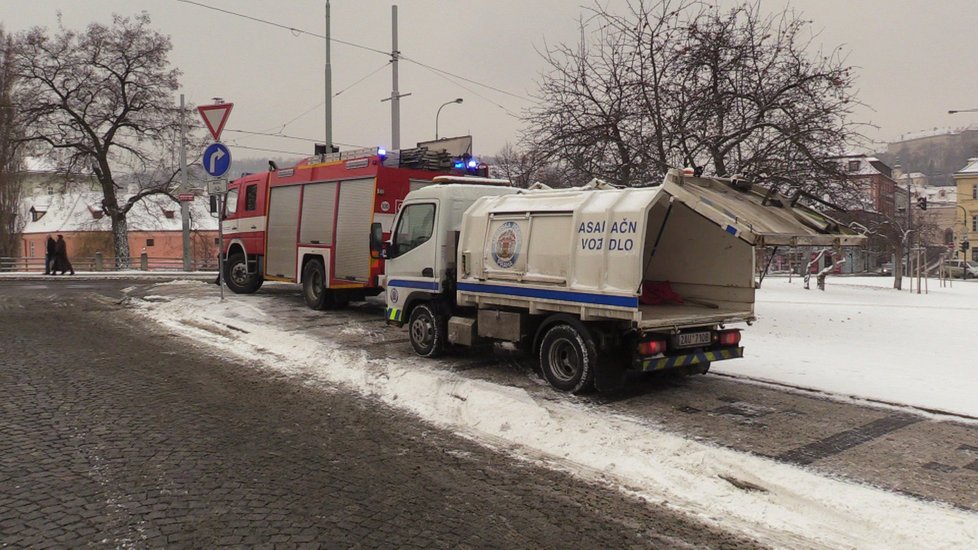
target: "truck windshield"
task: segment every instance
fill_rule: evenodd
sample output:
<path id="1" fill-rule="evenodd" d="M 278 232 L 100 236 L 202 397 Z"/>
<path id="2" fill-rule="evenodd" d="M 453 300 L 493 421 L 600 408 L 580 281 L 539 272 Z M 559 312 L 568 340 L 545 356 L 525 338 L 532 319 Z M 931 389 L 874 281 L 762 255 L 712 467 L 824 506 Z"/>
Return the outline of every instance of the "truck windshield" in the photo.
<path id="1" fill-rule="evenodd" d="M 396 255 L 402 255 L 428 241 L 432 235 L 434 221 L 435 205 L 430 203 L 408 205 L 402 210 L 393 239 L 393 249 Z"/>
<path id="2" fill-rule="evenodd" d="M 237 206 L 238 194 L 238 189 L 236 188 L 228 191 L 225 201 L 225 217 L 235 214 Z"/>

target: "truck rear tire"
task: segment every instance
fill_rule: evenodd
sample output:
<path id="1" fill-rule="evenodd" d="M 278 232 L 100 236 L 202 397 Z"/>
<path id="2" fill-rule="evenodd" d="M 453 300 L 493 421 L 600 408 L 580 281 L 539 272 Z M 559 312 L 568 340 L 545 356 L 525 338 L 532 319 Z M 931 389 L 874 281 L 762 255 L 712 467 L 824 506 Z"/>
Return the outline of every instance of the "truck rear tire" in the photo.
<path id="1" fill-rule="evenodd" d="M 225 265 L 225 281 L 229 289 L 238 294 L 250 294 L 255 292 L 262 286 L 263 280 L 262 276 L 257 273 L 248 273 L 248 268 L 245 256 L 241 252 L 236 252 L 229 257 Z"/>
<path id="2" fill-rule="evenodd" d="M 339 298 L 336 292 L 326 287 L 326 278 L 325 267 L 320 259 L 312 259 L 306 263 L 303 269 L 302 282 L 304 300 L 308 307 L 315 310 L 339 309 L 346 306 L 348 302 L 345 298 Z"/>
<path id="3" fill-rule="evenodd" d="M 411 344 L 417 354 L 424 357 L 436 357 L 444 353 L 447 333 L 447 321 L 444 315 L 438 312 L 436 307 L 428 302 L 415 306 L 411 313 L 408 324 L 408 331 Z"/>
<path id="4" fill-rule="evenodd" d="M 555 389 L 576 394 L 586 392 L 592 389 L 597 361 L 597 352 L 593 341 L 588 334 L 569 324 L 558 324 L 549 329 L 543 337 L 540 348 L 540 364 L 543 375 Z"/>

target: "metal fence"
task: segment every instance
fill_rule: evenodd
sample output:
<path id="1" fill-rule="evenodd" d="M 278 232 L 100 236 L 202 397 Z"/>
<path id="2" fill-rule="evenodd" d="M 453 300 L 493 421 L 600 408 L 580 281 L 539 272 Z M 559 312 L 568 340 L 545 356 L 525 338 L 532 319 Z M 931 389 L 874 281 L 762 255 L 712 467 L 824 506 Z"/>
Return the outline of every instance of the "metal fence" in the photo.
<path id="1" fill-rule="evenodd" d="M 86 271 L 107 272 L 123 270 L 158 271 L 184 271 L 182 257 L 171 258 L 163 257 L 153 257 L 146 254 L 132 257 L 130 266 L 126 268 L 117 265 L 114 257 L 106 258 L 97 253 L 94 257 L 73 257 L 69 259 L 76 271 Z M 44 273 L 45 261 L 44 257 L 23 258 L 0 257 L 0 272 L 25 272 Z M 218 262 L 216 256 L 208 259 L 191 259 L 191 271 L 211 271 L 216 272 L 218 268 Z"/>

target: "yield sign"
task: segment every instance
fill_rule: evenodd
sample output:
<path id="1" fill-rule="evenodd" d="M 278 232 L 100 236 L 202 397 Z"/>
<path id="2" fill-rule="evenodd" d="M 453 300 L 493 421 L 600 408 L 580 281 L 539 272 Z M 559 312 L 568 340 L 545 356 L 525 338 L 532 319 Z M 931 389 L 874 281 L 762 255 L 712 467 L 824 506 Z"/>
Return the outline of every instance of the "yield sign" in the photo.
<path id="1" fill-rule="evenodd" d="M 222 103 L 211 105 L 199 106 L 198 110 L 211 134 L 215 140 L 219 140 L 228 118 L 230 112 L 233 107 L 233 103 Z"/>

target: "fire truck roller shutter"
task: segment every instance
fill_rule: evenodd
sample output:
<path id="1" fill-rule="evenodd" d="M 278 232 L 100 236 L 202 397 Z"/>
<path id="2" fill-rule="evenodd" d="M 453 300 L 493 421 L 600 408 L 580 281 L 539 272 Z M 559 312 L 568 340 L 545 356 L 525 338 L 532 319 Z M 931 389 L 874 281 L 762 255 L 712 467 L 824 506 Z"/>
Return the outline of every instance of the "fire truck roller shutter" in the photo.
<path id="1" fill-rule="evenodd" d="M 356 179 L 340 182 L 339 202 L 337 213 L 335 272 L 335 278 L 365 283 L 369 282 L 369 273 L 371 261 L 368 239 L 373 216 L 375 197 L 375 178 Z"/>
<path id="2" fill-rule="evenodd" d="M 300 186 L 272 187 L 270 195 L 267 242 L 266 273 L 271 276 L 295 279 L 296 235 L 298 225 Z"/>
<path id="3" fill-rule="evenodd" d="M 306 185 L 304 189 L 300 233 L 300 242 L 304 244 L 332 245 L 333 241 L 334 220 L 336 201 L 336 182 L 329 182 L 325 183 L 315 183 Z"/>

